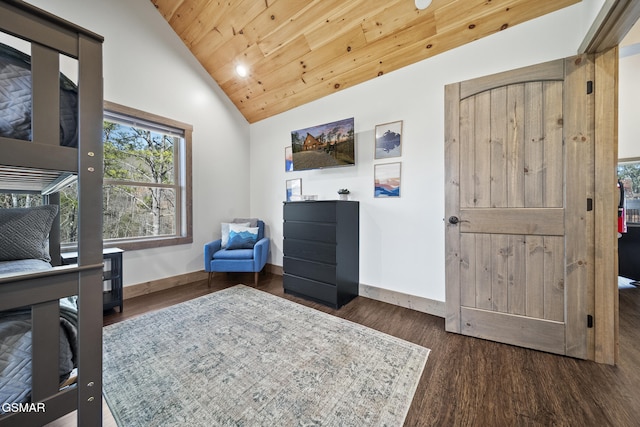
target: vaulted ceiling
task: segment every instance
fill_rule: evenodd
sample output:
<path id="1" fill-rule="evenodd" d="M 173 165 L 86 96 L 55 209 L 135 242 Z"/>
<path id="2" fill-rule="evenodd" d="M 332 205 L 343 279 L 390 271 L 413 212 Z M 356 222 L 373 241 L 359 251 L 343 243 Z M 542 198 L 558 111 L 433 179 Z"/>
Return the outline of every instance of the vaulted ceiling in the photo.
<path id="1" fill-rule="evenodd" d="M 426 9 L 418 11 L 413 0 L 151 0 L 181 39 L 250 123 L 258 121 L 406 66 L 489 35 L 576 3 L 581 0 L 436 0 Z M 235 70 L 239 64 L 248 70 L 247 76 L 241 78 Z"/>

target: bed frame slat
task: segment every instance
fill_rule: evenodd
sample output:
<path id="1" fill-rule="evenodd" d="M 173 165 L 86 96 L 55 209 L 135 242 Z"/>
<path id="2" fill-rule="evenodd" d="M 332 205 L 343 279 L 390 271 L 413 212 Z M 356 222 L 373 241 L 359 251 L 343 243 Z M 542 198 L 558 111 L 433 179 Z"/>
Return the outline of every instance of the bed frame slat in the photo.
<path id="1" fill-rule="evenodd" d="M 8 138 L 0 137 L 0 151 L 2 154 L 1 163 L 4 166 L 39 169 L 51 171 L 64 171 L 77 173 L 78 164 L 77 154 L 78 150 L 74 148 L 52 145 L 35 141 L 31 142 L 24 141 Z"/>
<path id="2" fill-rule="evenodd" d="M 56 394 L 59 390 L 59 361 L 58 357 L 51 357 L 60 353 L 60 317 L 59 304 L 57 300 L 46 302 L 32 306 L 32 401 L 40 401 L 52 395 Z"/>
<path id="3" fill-rule="evenodd" d="M 60 146 L 60 61 L 58 52 L 38 44 L 31 44 L 31 51 L 32 105 L 32 136 L 34 141 L 41 141 L 47 145 Z"/>
<path id="4" fill-rule="evenodd" d="M 79 267 L 73 266 L 61 266 L 51 270 L 12 276 L 12 281 L 5 283 L 0 283 L 0 311 L 43 303 L 78 294 L 77 284 L 79 273 Z M 94 266 L 97 269 L 102 269 L 102 264 Z"/>

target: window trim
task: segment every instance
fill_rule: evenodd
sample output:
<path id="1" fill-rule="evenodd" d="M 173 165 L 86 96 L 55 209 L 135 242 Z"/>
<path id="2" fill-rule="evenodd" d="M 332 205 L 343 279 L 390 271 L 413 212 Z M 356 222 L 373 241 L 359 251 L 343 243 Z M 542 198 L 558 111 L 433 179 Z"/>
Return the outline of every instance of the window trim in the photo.
<path id="1" fill-rule="evenodd" d="M 618 159 L 617 164 L 626 163 L 633 163 L 640 162 L 640 157 L 632 157 L 628 158 L 622 158 Z"/>
<path id="2" fill-rule="evenodd" d="M 185 123 L 104 100 L 104 110 L 118 114 L 184 130 L 184 146 L 179 154 L 185 159 L 180 165 L 175 165 L 180 182 L 184 182 L 184 186 L 179 186 L 181 202 L 176 216 L 177 226 L 180 235 L 121 239 L 103 240 L 104 248 L 117 247 L 128 251 L 193 243 L 192 200 L 192 140 L 193 126 Z"/>

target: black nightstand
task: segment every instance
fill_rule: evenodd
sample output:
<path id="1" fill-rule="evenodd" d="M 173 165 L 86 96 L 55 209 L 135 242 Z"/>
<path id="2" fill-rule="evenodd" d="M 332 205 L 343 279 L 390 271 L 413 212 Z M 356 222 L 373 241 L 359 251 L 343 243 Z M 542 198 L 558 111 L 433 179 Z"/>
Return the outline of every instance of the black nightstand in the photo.
<path id="1" fill-rule="evenodd" d="M 103 289 L 103 311 L 118 307 L 121 313 L 123 310 L 123 278 L 122 273 L 123 267 L 122 256 L 123 250 L 118 248 L 104 248 L 103 253 L 104 266 L 103 279 L 104 286 Z M 78 255 L 77 252 L 61 253 L 62 265 L 76 264 Z"/>

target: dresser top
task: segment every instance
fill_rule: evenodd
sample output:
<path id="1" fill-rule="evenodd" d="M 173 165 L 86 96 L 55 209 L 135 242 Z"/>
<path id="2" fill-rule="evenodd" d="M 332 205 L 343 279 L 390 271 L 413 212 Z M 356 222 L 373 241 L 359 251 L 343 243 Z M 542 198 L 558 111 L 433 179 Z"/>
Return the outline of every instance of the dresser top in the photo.
<path id="1" fill-rule="evenodd" d="M 352 200 L 341 200 L 335 199 L 337 200 L 317 200 L 295 201 L 285 201 L 282 203 L 287 204 L 300 204 L 311 203 L 309 204 L 318 203 L 359 203 L 358 201 Z"/>

